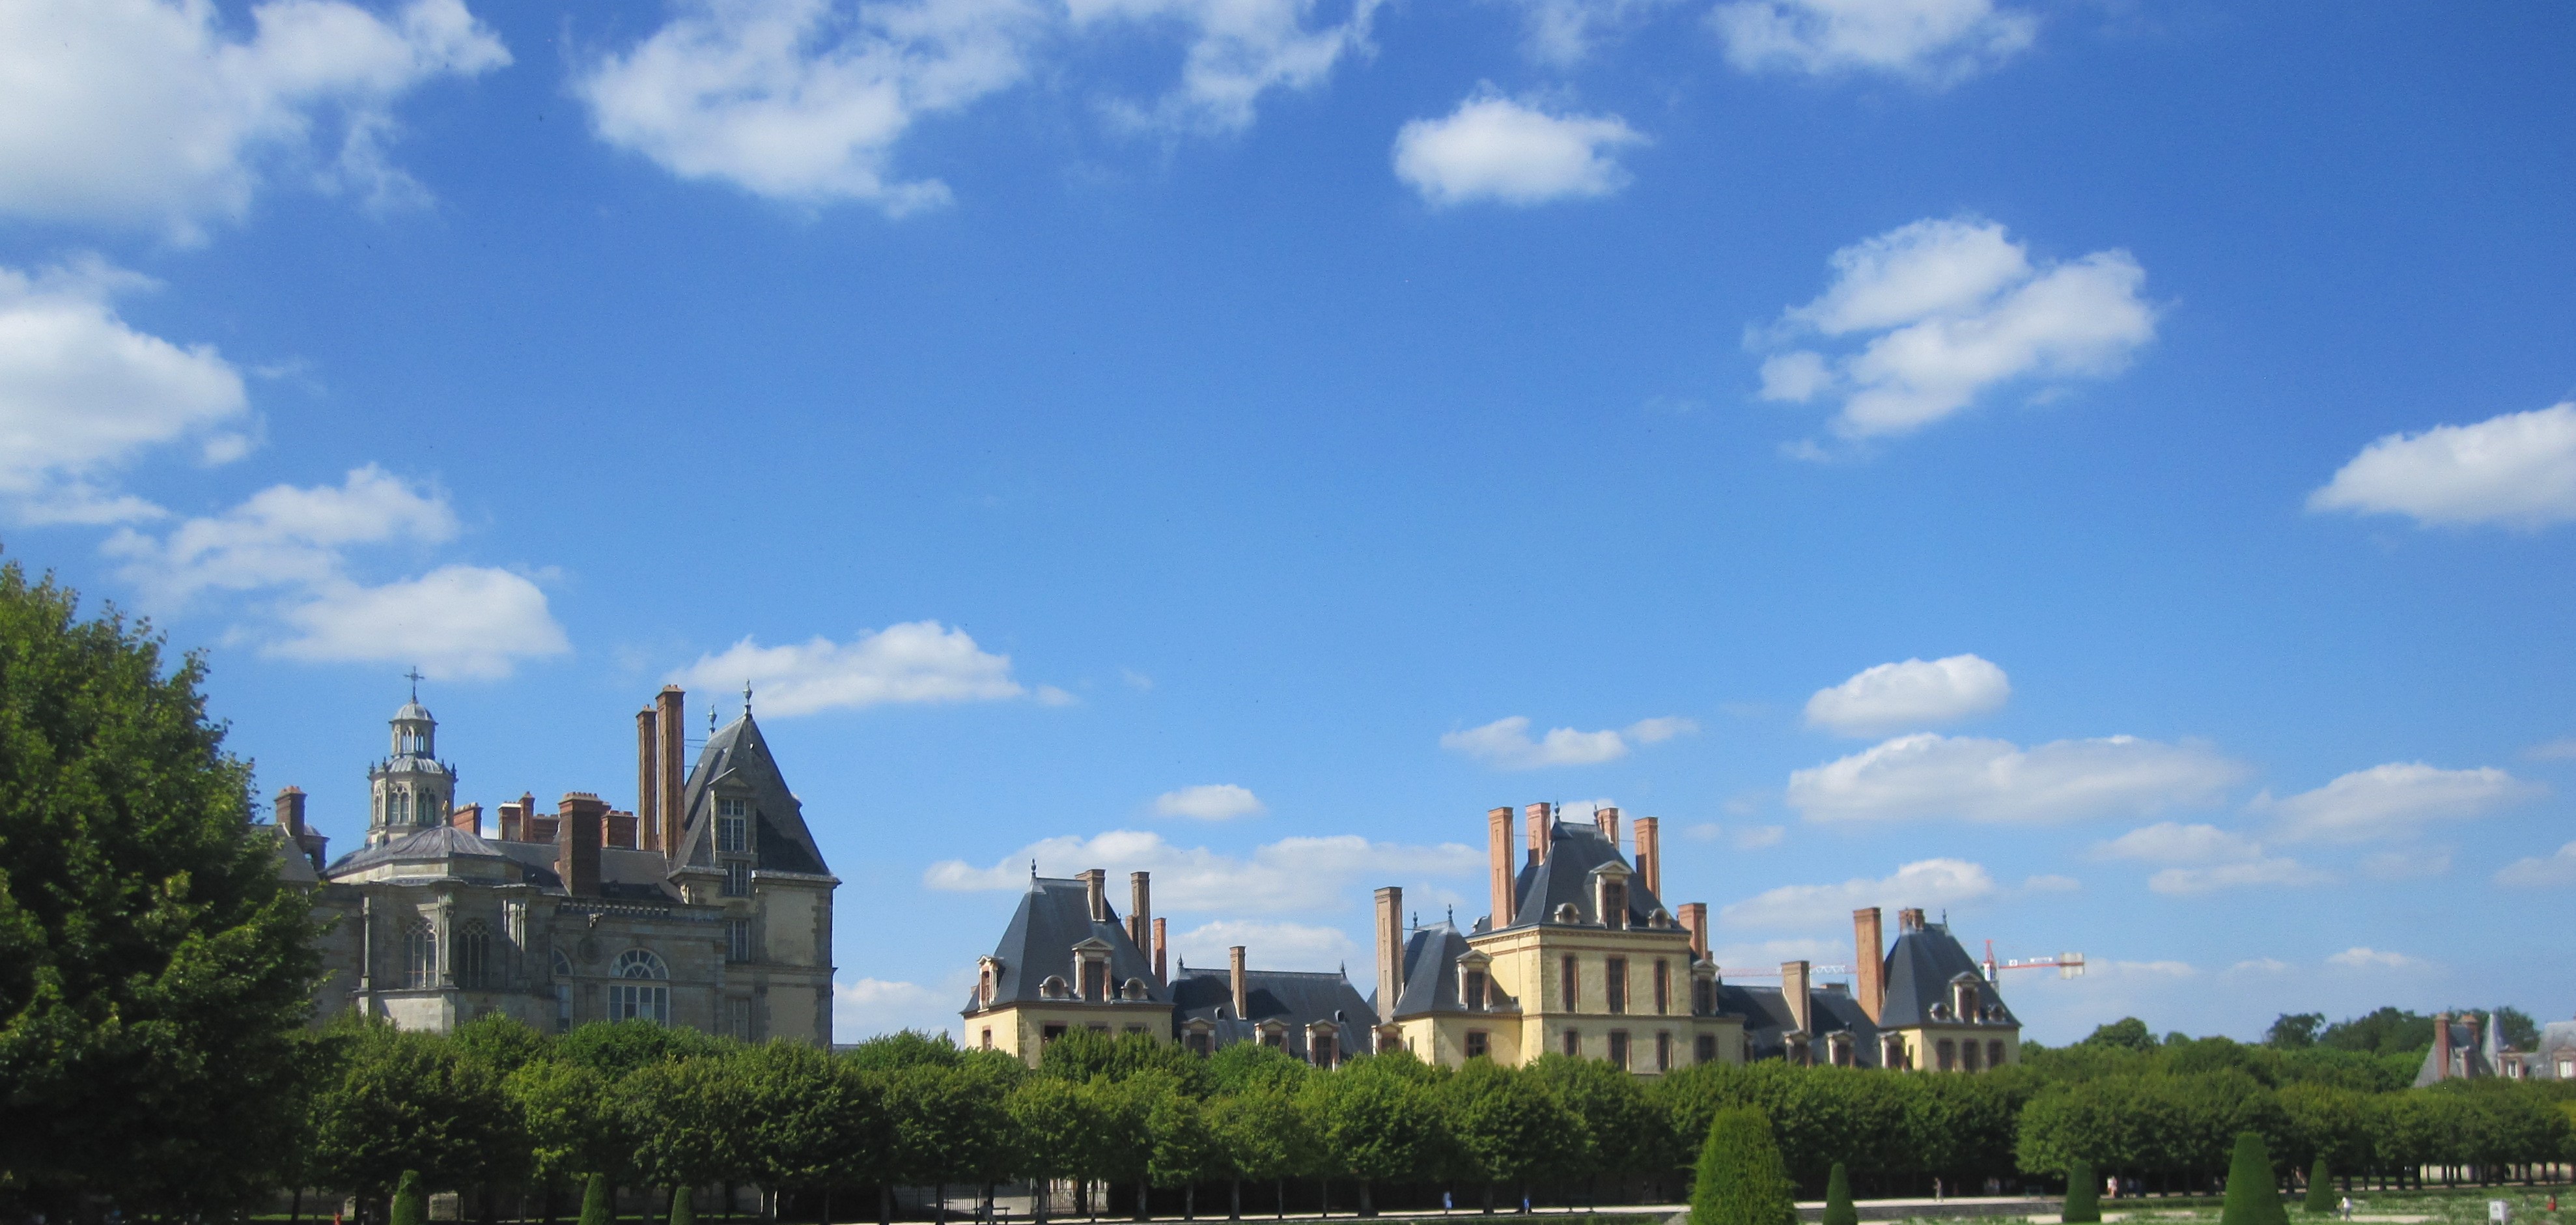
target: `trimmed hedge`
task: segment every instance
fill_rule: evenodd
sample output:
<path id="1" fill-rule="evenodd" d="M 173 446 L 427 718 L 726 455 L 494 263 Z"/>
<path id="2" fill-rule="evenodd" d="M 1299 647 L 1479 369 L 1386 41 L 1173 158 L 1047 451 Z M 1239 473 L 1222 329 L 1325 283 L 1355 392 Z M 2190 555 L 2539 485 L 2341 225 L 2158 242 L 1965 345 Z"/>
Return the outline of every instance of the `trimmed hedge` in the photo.
<path id="1" fill-rule="evenodd" d="M 2287 1225 L 2287 1213 L 2280 1200 L 2267 1148 L 2258 1132 L 2246 1131 L 2238 1134 L 2227 1182 L 2219 1225 Z"/>
<path id="2" fill-rule="evenodd" d="M 421 1184 L 420 1173 L 415 1170 L 406 1170 L 401 1175 L 392 1199 L 390 1214 L 390 1225 L 426 1225 L 427 1213 L 427 1195 Z"/>
<path id="3" fill-rule="evenodd" d="M 2078 1160 L 2071 1163 L 2066 1174 L 2067 1188 L 2060 1219 L 2066 1223 L 2097 1223 L 2101 1221 L 2100 1202 L 2100 1180 L 2088 1161 Z"/>
<path id="4" fill-rule="evenodd" d="M 1858 1225 L 1859 1218 L 1853 1200 L 1846 1166 L 1841 1162 L 1834 1162 L 1830 1170 L 1822 1225 Z"/>
<path id="5" fill-rule="evenodd" d="M 590 1179 L 585 1189 L 578 1225 L 614 1225 L 613 1193 L 606 1174 L 594 1174 Z"/>
<path id="6" fill-rule="evenodd" d="M 1753 1107 L 1732 1107 L 1715 1112 L 1696 1169 L 1691 1202 L 1691 1225 L 1798 1225 L 1793 1190 L 1767 1115 Z"/>
<path id="7" fill-rule="evenodd" d="M 2321 1155 L 2316 1158 L 2310 1171 L 2308 1188 L 2304 1208 L 2311 1213 L 2333 1213 L 2337 1207 L 2337 1197 L 2334 1192 L 2332 1172 L 2327 1158 Z"/>

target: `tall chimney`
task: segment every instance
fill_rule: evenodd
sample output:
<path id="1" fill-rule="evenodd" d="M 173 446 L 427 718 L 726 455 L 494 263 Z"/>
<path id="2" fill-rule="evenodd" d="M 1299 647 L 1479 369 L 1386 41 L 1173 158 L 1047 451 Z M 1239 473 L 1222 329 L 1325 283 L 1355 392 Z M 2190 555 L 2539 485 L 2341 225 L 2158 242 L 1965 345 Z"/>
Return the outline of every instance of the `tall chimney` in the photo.
<path id="1" fill-rule="evenodd" d="M 1489 810 L 1489 868 L 1491 896 L 1491 921 L 1493 929 L 1498 930 L 1510 926 L 1514 920 L 1516 866 L 1513 851 L 1513 810 L 1507 806 Z"/>
<path id="2" fill-rule="evenodd" d="M 597 897 L 601 892 L 600 866 L 603 823 L 608 807 L 594 795 L 576 792 L 564 794 L 558 808 L 556 870 L 568 893 L 577 897 Z"/>
<path id="3" fill-rule="evenodd" d="M 1811 1038 L 1815 1036 L 1810 1023 L 1811 997 L 1810 993 L 1811 965 L 1806 960 L 1786 961 L 1781 964 L 1781 990 L 1784 1001 L 1787 1005 L 1794 1028 Z"/>
<path id="4" fill-rule="evenodd" d="M 1907 933 L 1924 931 L 1926 923 L 1925 910 L 1918 908 L 1903 908 L 1898 911 L 1899 929 L 1900 936 Z"/>
<path id="5" fill-rule="evenodd" d="M 1393 1022 L 1404 984 L 1402 912 L 1402 889 L 1390 886 L 1376 889 L 1376 945 L 1379 1021 Z"/>
<path id="6" fill-rule="evenodd" d="M 297 786 L 287 786 L 276 793 L 273 811 L 275 824 L 287 837 L 300 843 L 307 830 L 305 816 L 306 794 Z"/>
<path id="7" fill-rule="evenodd" d="M 1126 919 L 1131 942 L 1142 948 L 1146 944 L 1151 928 L 1150 882 L 1148 871 L 1131 872 L 1131 912 Z"/>
<path id="8" fill-rule="evenodd" d="M 658 719 L 654 708 L 649 705 L 636 712 L 638 743 L 638 783 L 635 813 L 644 849 L 660 851 L 666 848 L 658 804 L 660 783 Z"/>
<path id="9" fill-rule="evenodd" d="M 478 838 L 482 837 L 481 818 L 481 807 L 479 803 L 452 807 L 447 823 L 453 828 L 461 830 Z"/>
<path id="10" fill-rule="evenodd" d="M 1105 870 L 1095 868 L 1086 870 L 1080 874 L 1085 884 L 1089 921 L 1095 924 L 1107 922 L 1109 913 L 1105 897 Z"/>
<path id="11" fill-rule="evenodd" d="M 1691 902 L 1683 905 L 1680 910 L 1680 922 L 1689 934 L 1694 963 L 1708 959 L 1707 905 L 1703 902 Z"/>
<path id="12" fill-rule="evenodd" d="M 1236 1019 L 1248 1019 L 1248 990 L 1245 945 L 1230 946 L 1229 953 L 1232 1003 Z"/>
<path id="13" fill-rule="evenodd" d="M 1603 837 L 1615 852 L 1621 846 L 1620 824 L 1620 811 L 1615 807 L 1597 807 L 1594 814 L 1596 826 Z"/>
<path id="14" fill-rule="evenodd" d="M 1152 951 L 1155 977 L 1158 984 L 1168 985 L 1166 920 L 1157 916 L 1152 922 Z"/>
<path id="15" fill-rule="evenodd" d="M 1524 806 L 1529 838 L 1530 862 L 1534 864 L 1544 863 L 1547 856 L 1550 834 L 1550 805 L 1546 803 L 1534 803 Z"/>
<path id="16" fill-rule="evenodd" d="M 661 844 L 666 854 L 676 859 L 681 853 L 682 830 L 685 821 L 683 759 L 685 755 L 684 691 L 679 686 L 667 685 L 655 696 L 656 722 L 660 737 L 659 753 L 660 782 L 655 811 L 662 824 Z"/>
<path id="17" fill-rule="evenodd" d="M 1654 816 L 1638 817 L 1634 822 L 1634 864 L 1647 890 L 1661 900 L 1659 822 Z"/>
<path id="18" fill-rule="evenodd" d="M 2434 1030 L 2433 1061 L 2436 1080 L 2450 1079 L 2453 1057 L 2453 1048 L 2451 1028 L 2452 1015 L 2444 1011 L 2434 1017 Z"/>
<path id="19" fill-rule="evenodd" d="M 1871 907 L 1854 910 L 1856 987 L 1859 1005 L 1874 1025 L 1879 1019 L 1885 998 L 1882 916 L 1879 908 Z"/>

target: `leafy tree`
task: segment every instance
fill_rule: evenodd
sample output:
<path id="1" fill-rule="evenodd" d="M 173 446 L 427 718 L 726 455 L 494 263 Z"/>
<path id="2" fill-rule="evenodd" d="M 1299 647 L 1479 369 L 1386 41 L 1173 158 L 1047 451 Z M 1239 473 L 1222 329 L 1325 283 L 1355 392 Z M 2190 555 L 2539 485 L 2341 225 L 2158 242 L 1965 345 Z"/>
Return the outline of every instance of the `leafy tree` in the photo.
<path id="1" fill-rule="evenodd" d="M 2100 1222 L 2100 1181 L 2090 1163 L 2079 1159 L 2069 1165 L 2066 1172 L 2067 1190 L 2061 1213 L 2061 1221 L 2070 1225 L 2081 1222 Z"/>
<path id="2" fill-rule="evenodd" d="M 712 1056 L 651 1063 L 635 1069 L 617 1082 L 612 1097 L 626 1129 L 635 1139 L 634 1159 L 637 1170 L 652 1185 L 673 1189 L 750 1180 L 756 1164 L 743 1135 L 749 1097 L 734 1059 Z"/>
<path id="3" fill-rule="evenodd" d="M 635 1140 L 610 1094 L 610 1082 L 589 1066 L 553 1059 L 530 1062 L 510 1074 L 502 1083 L 503 1095 L 516 1114 L 528 1144 L 531 1172 L 538 1181 L 549 1186 L 594 1174 L 617 1176 L 630 1171 Z"/>
<path id="4" fill-rule="evenodd" d="M 889 1072 L 923 1065 L 948 1066 L 958 1063 L 961 1053 L 945 1032 L 934 1035 L 912 1030 L 904 1030 L 867 1039 L 839 1056 L 854 1067 L 870 1071 Z"/>
<path id="5" fill-rule="evenodd" d="M 2325 1023 L 2323 1013 L 2279 1014 L 2266 1033 L 2264 1044 L 2277 1049 L 2290 1050 L 2308 1049 L 2314 1046 Z"/>
<path id="6" fill-rule="evenodd" d="M 1147 1181 L 1155 1187 L 1184 1187 L 1184 1218 L 1195 1219 L 1195 1191 L 1197 1184 L 1219 1174 L 1224 1168 L 1224 1150 L 1210 1132 L 1208 1111 L 1201 1100 L 1182 1091 L 1178 1084 L 1166 1080 L 1147 1105 L 1146 1120 L 1150 1149 L 1147 1164 Z"/>
<path id="7" fill-rule="evenodd" d="M 2304 1207 L 2310 1213 L 2322 1214 L 2334 1212 L 2336 1205 L 2331 1169 L 2326 1157 L 2319 1155 L 2314 1161 L 2309 1173 L 2307 1192 Z"/>
<path id="8" fill-rule="evenodd" d="M 400 1175 L 392 1200 L 389 1218 L 391 1225 L 427 1225 L 427 1194 L 423 1188 L 420 1175 L 417 1171 L 407 1170 Z"/>
<path id="9" fill-rule="evenodd" d="M 1301 1086 L 1312 1070 L 1310 1065 L 1279 1049 L 1256 1042 L 1237 1042 L 1218 1049 L 1206 1062 L 1213 1093 L 1238 1094 L 1261 1088 L 1278 1088 L 1292 1091 Z"/>
<path id="10" fill-rule="evenodd" d="M 1592 1138 L 1582 1119 L 1533 1073 L 1473 1059 L 1442 1087 L 1447 1127 L 1467 1175 L 1484 1185 L 1484 1207 L 1491 1210 L 1495 1184 L 1520 1185 L 1586 1166 Z"/>
<path id="11" fill-rule="evenodd" d="M 1793 1192 L 1767 1117 L 1752 1107 L 1730 1107 L 1714 1113 L 1696 1168 L 1691 1200 L 1691 1225 L 1798 1225 Z"/>
<path id="12" fill-rule="evenodd" d="M 737 1121 L 746 1169 L 752 1180 L 774 1187 L 802 1190 L 825 1186 L 837 1174 L 844 1175 L 880 1146 L 882 1111 L 873 1080 L 840 1065 L 827 1053 L 803 1043 L 780 1039 L 740 1050 L 727 1061 L 744 1112 Z"/>
<path id="13" fill-rule="evenodd" d="M 941 1195 L 949 1183 L 990 1181 L 1007 1174 L 1015 1144 L 1006 1107 L 1010 1072 L 1000 1065 L 1017 1063 L 1002 1055 L 998 1060 L 962 1058 L 948 1064 L 921 1062 L 892 1071 L 885 1081 L 885 1106 L 891 1137 L 889 1165 L 894 1182 L 934 1187 Z"/>
<path id="14" fill-rule="evenodd" d="M 596 1022 L 580 1026 L 555 1041 L 555 1053 L 560 1059 L 591 1068 L 614 1082 L 641 1067 L 667 1061 L 716 1055 L 728 1047 L 724 1040 L 694 1029 L 663 1025 L 642 1018 L 615 1022 Z"/>
<path id="15" fill-rule="evenodd" d="M 468 1057 L 452 1043 L 432 1034 L 401 1031 L 384 1022 L 352 1019 L 334 1026 L 348 1053 L 344 1071 L 315 1097 L 314 1158 L 321 1180 L 371 1199 L 387 1194 L 406 1171 L 417 1171 L 430 1190 L 459 1189 L 490 1176 L 495 1162 L 510 1160 L 529 1147 L 496 1073 L 488 1064 Z"/>
<path id="16" fill-rule="evenodd" d="M 279 879 L 280 847 L 271 829 L 251 824 L 250 765 L 223 751 L 224 726 L 206 715 L 203 659 L 191 653 L 170 667 L 157 634 L 114 611 L 81 621 L 77 593 L 45 579 L 31 585 L 16 562 L 0 565 L 0 1103 L 0 1196 L 64 1216 L 83 1192 L 115 1192 L 130 1205 L 182 1210 L 237 1208 L 277 1183 L 297 1137 L 312 1061 L 303 1035 L 318 967 L 309 895 Z"/>
<path id="17" fill-rule="evenodd" d="M 2329 1048 L 2374 1053 L 2419 1052 L 2432 1045 L 2433 1026 L 2431 1017 L 2393 1007 L 2382 1007 L 2362 1016 L 2330 1024 L 2319 1035 L 2318 1044 Z"/>
<path id="18" fill-rule="evenodd" d="M 1229 1219 L 1240 1217 L 1241 1183 L 1246 1179 L 1271 1182 L 1280 1189 L 1280 1213 L 1284 1216 L 1284 1181 L 1316 1170 L 1322 1161 L 1320 1142 L 1302 1105 L 1295 1080 L 1279 1083 L 1257 1084 L 1210 1102 L 1210 1127 L 1221 1147 L 1232 1179 Z"/>
<path id="19" fill-rule="evenodd" d="M 1858 1225 L 1859 1217 L 1853 1201 L 1849 1178 L 1845 1162 L 1834 1162 L 1828 1176 L 1826 1202 L 1821 1225 Z"/>
<path id="20" fill-rule="evenodd" d="M 1615 1177 L 1662 1170 L 1678 1163 L 1662 1112 L 1654 1108 L 1636 1077 L 1604 1061 L 1548 1054 L 1532 1062 L 1528 1073 L 1578 1119 L 1584 1155 L 1579 1161 L 1569 1156 L 1569 1164 L 1589 1175 L 1596 1173 Z"/>
<path id="21" fill-rule="evenodd" d="M 2087 1046 L 2106 1046 L 2145 1051 L 2156 1049 L 2158 1043 L 2144 1022 L 2134 1017 L 2127 1017 L 2098 1027 L 2082 1043 Z"/>
<path id="22" fill-rule="evenodd" d="M 537 1060 L 550 1057 L 554 1039 L 505 1013 L 492 1012 L 457 1027 L 450 1036 L 461 1052 L 488 1065 L 501 1075 L 506 1076 Z"/>
<path id="23" fill-rule="evenodd" d="M 1019 1167 L 1015 1172 L 1034 1183 L 1033 1211 L 1038 1222 L 1046 1221 L 1050 1208 L 1046 1193 L 1051 1180 L 1079 1176 L 1088 1172 L 1087 1150 L 1097 1129 L 1090 1098 L 1082 1086 L 1055 1076 L 1030 1077 L 1011 1091 L 1004 1104 L 1019 1142 Z"/>
<path id="24" fill-rule="evenodd" d="M 1332 1169 L 1359 1182 L 1361 1215 L 1374 1215 L 1371 1184 L 1415 1177 L 1431 1169 L 1444 1144 L 1440 1113 L 1424 1072 L 1428 1070 L 1409 1053 L 1398 1051 L 1358 1060 L 1338 1071 L 1310 1078 L 1306 1090 L 1317 1124 L 1321 1146 Z"/>
<path id="25" fill-rule="evenodd" d="M 594 1174 L 586 1182 L 579 1219 L 579 1225 L 616 1225 L 610 1176 L 604 1174 Z"/>
<path id="26" fill-rule="evenodd" d="M 694 1188 L 677 1188 L 673 1195 L 669 1217 L 669 1225 L 695 1225 Z"/>
<path id="27" fill-rule="evenodd" d="M 2286 1225 L 2287 1214 L 2280 1201 L 2269 1156 L 2261 1136 L 2250 1130 L 2237 1135 L 2219 1225 Z"/>

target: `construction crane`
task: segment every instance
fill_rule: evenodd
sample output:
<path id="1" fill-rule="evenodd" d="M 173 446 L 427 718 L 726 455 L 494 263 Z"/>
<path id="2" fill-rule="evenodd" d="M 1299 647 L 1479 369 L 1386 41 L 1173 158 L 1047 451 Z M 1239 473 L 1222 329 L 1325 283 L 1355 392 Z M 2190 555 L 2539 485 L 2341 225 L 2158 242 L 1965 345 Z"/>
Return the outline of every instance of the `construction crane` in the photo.
<path id="1" fill-rule="evenodd" d="M 2085 956 L 2078 952 L 2065 952 L 2049 958 L 2011 959 L 1999 962 L 1995 956 L 1991 938 L 1985 942 L 1985 955 L 1982 965 L 1984 976 L 1990 983 L 1999 983 L 2001 971 L 2046 968 L 2057 968 L 2062 979 L 2080 976 L 2085 972 Z"/>

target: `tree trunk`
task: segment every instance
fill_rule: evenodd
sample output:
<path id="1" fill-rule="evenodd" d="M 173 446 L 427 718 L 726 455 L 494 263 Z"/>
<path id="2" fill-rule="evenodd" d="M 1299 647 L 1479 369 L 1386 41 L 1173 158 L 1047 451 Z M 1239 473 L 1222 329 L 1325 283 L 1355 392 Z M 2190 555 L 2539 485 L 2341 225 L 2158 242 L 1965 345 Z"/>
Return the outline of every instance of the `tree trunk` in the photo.
<path id="1" fill-rule="evenodd" d="M 1233 1221 L 1241 1220 L 1241 1201 L 1242 1179 L 1238 1174 L 1230 1180 L 1230 1203 L 1228 1220 Z"/>
<path id="2" fill-rule="evenodd" d="M 1371 1181 L 1363 1179 L 1358 1181 L 1358 1216 L 1370 1219 L 1376 1215 L 1371 1198 Z"/>
<path id="3" fill-rule="evenodd" d="M 1135 1202 L 1133 1219 L 1140 1222 L 1149 1221 L 1151 1217 L 1150 1208 L 1150 1182 L 1140 1178 L 1137 1184 L 1137 1197 Z"/>
<path id="4" fill-rule="evenodd" d="M 893 1195 L 892 1182 L 880 1183 L 880 1225 L 891 1225 L 893 1217 Z"/>
<path id="5" fill-rule="evenodd" d="M 1193 1182 L 1185 1185 L 1184 1216 L 1184 1221 L 1195 1221 L 1195 1192 L 1196 1184 Z"/>
<path id="6" fill-rule="evenodd" d="M 945 1182 L 933 1183 L 934 1189 L 935 1217 L 939 1225 L 947 1225 L 947 1211 L 945 1201 Z"/>
<path id="7" fill-rule="evenodd" d="M 1275 1187 L 1276 1195 L 1275 1203 L 1276 1219 L 1284 1219 L 1285 1204 L 1284 1177 L 1278 1179 Z"/>
<path id="8" fill-rule="evenodd" d="M 1490 1181 L 1484 1184 L 1482 1202 L 1482 1210 L 1484 1215 L 1492 1215 L 1493 1211 L 1494 1185 Z"/>

